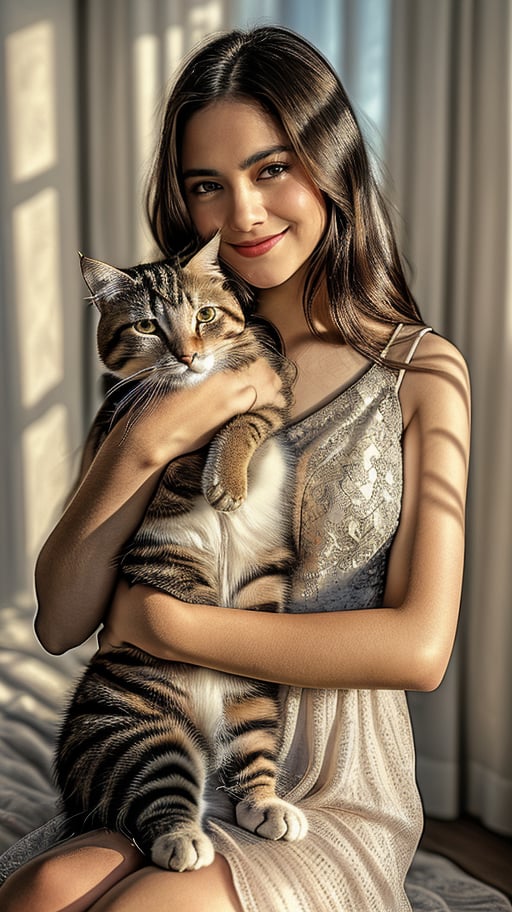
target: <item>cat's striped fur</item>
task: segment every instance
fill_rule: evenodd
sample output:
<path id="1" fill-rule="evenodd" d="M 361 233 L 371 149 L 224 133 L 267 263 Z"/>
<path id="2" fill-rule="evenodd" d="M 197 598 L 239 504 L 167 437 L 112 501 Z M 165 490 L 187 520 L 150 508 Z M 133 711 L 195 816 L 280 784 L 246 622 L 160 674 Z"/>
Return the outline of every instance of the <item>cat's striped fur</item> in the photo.
<path id="1" fill-rule="evenodd" d="M 121 570 L 131 583 L 147 583 L 188 602 L 279 611 L 285 606 L 294 559 L 290 522 L 288 463 L 274 435 L 284 424 L 291 399 L 290 365 L 269 344 L 262 328 L 247 327 L 241 306 L 228 289 L 217 265 L 218 242 L 215 238 L 186 263 L 149 264 L 124 271 L 82 257 L 82 271 L 100 311 L 97 342 L 101 359 L 110 371 L 127 380 L 120 405 L 108 397 L 92 428 L 87 447 L 96 450 L 116 417 L 130 407 L 135 415 L 166 391 L 195 383 L 210 372 L 226 367 L 241 368 L 263 354 L 281 374 L 287 406 L 259 408 L 232 420 L 203 451 L 184 456 L 169 465 L 139 529 L 121 559 Z M 206 798 L 212 779 L 234 800 L 238 824 L 267 838 L 291 840 L 303 837 L 307 826 L 303 813 L 276 796 L 277 757 L 282 737 L 277 686 L 191 666 L 160 661 L 136 649 L 118 649 L 93 657 L 74 693 L 59 735 L 55 763 L 56 777 L 68 814 L 81 818 L 85 827 L 105 826 L 126 833 L 160 866 L 180 871 L 198 868 L 213 861 L 213 846 L 206 831 L 208 814 L 216 811 Z"/>

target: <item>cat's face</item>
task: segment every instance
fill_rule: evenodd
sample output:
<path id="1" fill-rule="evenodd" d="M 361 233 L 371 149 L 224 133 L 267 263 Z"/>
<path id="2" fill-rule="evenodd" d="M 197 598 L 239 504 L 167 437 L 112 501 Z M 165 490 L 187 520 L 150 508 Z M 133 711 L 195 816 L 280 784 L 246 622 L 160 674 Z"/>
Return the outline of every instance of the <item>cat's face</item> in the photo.
<path id="1" fill-rule="evenodd" d="M 110 371 L 124 379 L 147 369 L 157 369 L 160 375 L 164 372 L 182 385 L 191 382 L 220 365 L 234 338 L 245 329 L 245 320 L 240 304 L 224 286 L 225 282 L 217 263 L 218 239 L 213 239 L 181 269 L 164 262 L 135 267 L 125 271 L 86 257 L 81 258 L 82 273 L 100 313 L 97 335 L 98 349 L 101 360 Z"/>

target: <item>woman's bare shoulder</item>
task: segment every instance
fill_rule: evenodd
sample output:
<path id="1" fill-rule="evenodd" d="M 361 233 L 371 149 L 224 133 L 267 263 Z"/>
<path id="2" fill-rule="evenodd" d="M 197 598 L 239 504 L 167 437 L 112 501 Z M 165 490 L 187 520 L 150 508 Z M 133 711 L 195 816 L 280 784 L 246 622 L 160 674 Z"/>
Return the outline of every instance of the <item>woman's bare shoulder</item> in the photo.
<path id="1" fill-rule="evenodd" d="M 400 396 L 404 418 L 405 427 L 414 415 L 419 413 L 447 421 L 451 420 L 454 410 L 460 410 L 465 416 L 469 416 L 470 404 L 470 382 L 468 366 L 463 355 L 456 345 L 441 335 L 434 332 L 429 332 L 424 334 L 418 344 L 411 362 L 412 368 L 406 371 L 400 389 Z"/>

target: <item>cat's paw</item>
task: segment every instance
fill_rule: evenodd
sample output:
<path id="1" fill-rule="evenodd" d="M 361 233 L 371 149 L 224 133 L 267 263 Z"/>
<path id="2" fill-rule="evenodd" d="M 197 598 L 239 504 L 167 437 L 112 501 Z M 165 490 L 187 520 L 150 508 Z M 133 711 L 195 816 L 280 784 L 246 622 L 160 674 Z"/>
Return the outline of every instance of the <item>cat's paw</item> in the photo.
<path id="1" fill-rule="evenodd" d="M 207 458 L 202 472 L 202 488 L 203 494 L 210 505 L 219 512 L 232 512 L 238 509 L 247 498 L 247 467 L 244 468 L 245 462 L 238 457 L 236 447 L 228 446 L 228 441 L 225 435 L 219 434 L 211 441 Z"/>
<path id="2" fill-rule="evenodd" d="M 236 814 L 238 825 L 264 838 L 272 840 L 297 841 L 304 838 L 308 830 L 307 820 L 303 812 L 293 805 L 276 797 L 260 801 L 243 800 L 236 806 Z"/>
<path id="3" fill-rule="evenodd" d="M 246 491 L 245 487 L 238 488 L 235 484 L 228 486 L 222 483 L 218 476 L 205 477 L 203 474 L 203 494 L 210 505 L 218 512 L 234 512 L 242 505 L 246 498 Z"/>
<path id="4" fill-rule="evenodd" d="M 180 872 L 195 870 L 210 865 L 214 859 L 214 847 L 208 836 L 196 825 L 191 824 L 189 828 L 162 835 L 155 840 L 151 852 L 151 856 L 153 863 L 164 869 Z"/>

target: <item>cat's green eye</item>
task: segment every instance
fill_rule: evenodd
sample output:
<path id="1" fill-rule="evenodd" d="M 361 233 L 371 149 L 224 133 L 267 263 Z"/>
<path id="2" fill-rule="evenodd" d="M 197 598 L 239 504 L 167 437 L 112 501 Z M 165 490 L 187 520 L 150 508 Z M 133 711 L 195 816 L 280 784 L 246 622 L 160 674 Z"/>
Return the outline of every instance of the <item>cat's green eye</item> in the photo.
<path id="1" fill-rule="evenodd" d="M 216 308 L 212 306 L 205 306 L 198 310 L 196 316 L 198 323 L 211 323 L 215 319 L 217 312 Z"/>
<path id="2" fill-rule="evenodd" d="M 142 334 L 151 334 L 155 333 L 156 329 L 156 325 L 155 321 L 148 319 L 143 319 L 134 324 L 134 327 L 136 331 Z"/>

